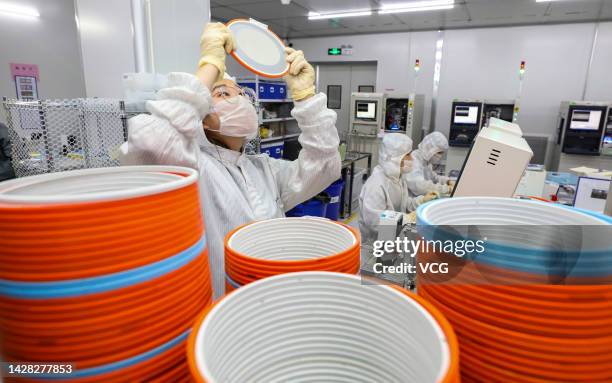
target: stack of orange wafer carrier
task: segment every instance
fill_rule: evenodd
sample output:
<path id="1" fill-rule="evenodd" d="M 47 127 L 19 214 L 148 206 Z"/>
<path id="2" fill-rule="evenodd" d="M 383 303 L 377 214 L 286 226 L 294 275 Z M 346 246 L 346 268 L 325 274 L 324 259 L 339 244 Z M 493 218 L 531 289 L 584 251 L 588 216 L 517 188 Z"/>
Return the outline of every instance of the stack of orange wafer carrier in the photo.
<path id="1" fill-rule="evenodd" d="M 359 271 L 360 261 L 360 236 L 356 230 L 340 223 L 327 219 L 311 217 L 300 217 L 298 218 L 282 218 L 260 221 L 241 226 L 227 234 L 225 238 L 225 253 L 226 291 L 228 292 L 262 278 L 285 273 L 305 271 L 328 271 L 355 274 Z"/>
<path id="2" fill-rule="evenodd" d="M 82 170 L 22 178 L 0 184 L 0 346 L 3 360 L 25 362 L 65 362 L 74 364 L 72 374 L 64 376 L 37 375 L 15 381 L 68 381 L 73 382 L 188 381 L 185 341 L 197 315 L 211 303 L 212 295 L 203 223 L 200 206 L 196 171 L 184 168 L 159 166 L 139 166 Z"/>
<path id="3" fill-rule="evenodd" d="M 475 225 L 468 232 L 467 238 L 477 230 L 487 238 L 484 253 L 451 262 L 452 277 L 420 273 L 417 280 L 417 292 L 438 308 L 450 321 L 458 336 L 461 353 L 462 382 L 514 382 L 521 383 L 564 382 L 612 382 L 612 258 L 611 253 L 612 229 L 610 218 L 553 204 L 524 200 L 493 198 L 454 198 L 432 202 L 418 209 L 418 229 L 425 239 L 442 239 L 449 228 L 441 225 Z M 430 251 L 419 256 L 418 262 L 447 262 L 453 258 L 452 254 Z"/>
<path id="4" fill-rule="evenodd" d="M 188 349 L 190 369 L 196 382 L 203 383 L 247 382 L 322 382 L 326 381 L 366 383 L 381 382 L 459 383 L 459 351 L 456 336 L 449 323 L 438 310 L 424 299 L 403 289 L 384 285 L 363 285 L 359 276 L 339 273 L 311 271 L 282 274 L 258 280 L 236 290 L 211 306 L 202 314 L 189 338 Z"/>

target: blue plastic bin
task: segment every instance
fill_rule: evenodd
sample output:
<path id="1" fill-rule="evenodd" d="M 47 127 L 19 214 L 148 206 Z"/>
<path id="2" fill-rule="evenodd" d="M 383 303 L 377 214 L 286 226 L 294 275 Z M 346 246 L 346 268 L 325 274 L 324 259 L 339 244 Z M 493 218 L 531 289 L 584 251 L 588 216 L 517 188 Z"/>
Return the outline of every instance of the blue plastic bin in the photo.
<path id="1" fill-rule="evenodd" d="M 278 95 L 279 99 L 286 99 L 287 97 L 286 84 L 277 84 L 278 90 Z"/>
<path id="2" fill-rule="evenodd" d="M 328 204 L 326 213 L 325 217 L 336 221 L 339 219 L 340 205 L 340 198 L 344 185 L 344 183 L 341 178 L 330 185 L 325 191 L 330 197 L 330 203 Z"/>
<path id="3" fill-rule="evenodd" d="M 261 146 L 261 153 L 267 153 L 271 158 L 282 159 L 284 150 L 284 141 L 279 143 L 265 144 Z"/>
<path id="4" fill-rule="evenodd" d="M 248 87 L 257 91 L 257 97 L 264 100 L 271 99 L 286 99 L 287 95 L 286 84 L 281 82 L 274 82 L 262 80 L 259 81 L 259 89 L 256 90 L 256 82 L 253 80 L 247 80 L 239 82 L 239 86 Z"/>
<path id="5" fill-rule="evenodd" d="M 264 84 L 260 82 L 259 85 L 259 90 L 256 89 L 256 85 L 255 81 L 242 81 L 237 84 L 243 87 L 247 87 L 255 91 L 256 91 L 258 99 L 259 98 L 263 98 L 262 95 L 264 94 L 265 90 L 265 86 Z"/>
<path id="6" fill-rule="evenodd" d="M 272 82 L 268 84 L 268 94 L 270 99 L 285 99 L 286 97 L 286 85 L 282 83 L 274 83 Z"/>
<path id="7" fill-rule="evenodd" d="M 312 199 L 296 206 L 292 209 L 286 212 L 286 217 L 296 217 L 309 216 L 324 217 L 326 216 L 327 204 L 320 200 Z"/>

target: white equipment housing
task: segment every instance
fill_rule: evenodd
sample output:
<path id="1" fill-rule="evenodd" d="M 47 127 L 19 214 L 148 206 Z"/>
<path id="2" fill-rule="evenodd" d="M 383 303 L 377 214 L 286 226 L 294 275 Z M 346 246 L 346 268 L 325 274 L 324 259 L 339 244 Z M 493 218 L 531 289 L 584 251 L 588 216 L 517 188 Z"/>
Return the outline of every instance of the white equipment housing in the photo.
<path id="1" fill-rule="evenodd" d="M 453 197 L 476 196 L 501 197 L 512 197 L 533 155 L 531 148 L 522 136 L 522 131 L 518 125 L 495 118 L 491 118 L 488 127 L 480 131 L 467 157 L 453 193 Z"/>
<path id="2" fill-rule="evenodd" d="M 383 123 L 384 93 L 365 93 L 355 92 L 351 94 L 350 123 L 350 134 L 360 136 L 367 136 L 376 137 L 382 129 Z"/>
<path id="3" fill-rule="evenodd" d="M 378 234 L 377 239 L 381 241 L 394 241 L 400 233 L 403 226 L 403 220 L 404 214 L 402 213 L 388 210 L 384 210 L 381 214 L 379 222 Z"/>
<path id="4" fill-rule="evenodd" d="M 392 133 L 403 133 L 410 137 L 415 145 L 421 142 L 423 134 L 423 121 L 425 105 L 425 95 L 410 93 L 411 94 L 392 93 L 385 96 L 384 118 L 383 122 L 385 132 Z"/>

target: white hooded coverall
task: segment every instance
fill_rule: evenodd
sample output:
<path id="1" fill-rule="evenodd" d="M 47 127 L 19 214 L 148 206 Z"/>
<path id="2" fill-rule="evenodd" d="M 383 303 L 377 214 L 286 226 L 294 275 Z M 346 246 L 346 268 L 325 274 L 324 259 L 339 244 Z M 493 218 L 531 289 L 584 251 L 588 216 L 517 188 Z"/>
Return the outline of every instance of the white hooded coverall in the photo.
<path id="1" fill-rule="evenodd" d="M 194 168 L 200 172 L 199 184 L 215 297 L 220 297 L 224 292 L 224 237 L 231 230 L 245 223 L 284 216 L 284 212 L 319 193 L 340 177 L 341 163 L 338 150 L 339 138 L 335 127 L 336 113 L 326 108 L 326 95 L 318 94 L 302 102 L 296 102 L 292 112 L 302 132 L 299 138 L 302 149 L 297 160 L 291 161 L 272 159 L 267 154 L 249 155 L 214 145 L 207 140 L 203 131 L 202 120 L 211 110 L 212 100 L 210 92 L 195 76 L 185 73 L 171 73 L 168 77 L 168 87 L 158 92 L 157 100 L 147 102 L 147 109 L 151 115 L 141 114 L 130 119 L 128 125 L 128 140 L 121 148 L 122 163 L 127 165 L 144 164 L 174 165 Z"/>
<path id="2" fill-rule="evenodd" d="M 442 133 L 438 132 L 433 132 L 426 136 L 418 146 L 418 149 L 412 152 L 413 164 L 413 168 L 411 172 L 403 176 L 408 185 L 410 191 L 416 195 L 423 195 L 429 192 L 435 191 L 441 194 L 446 194 L 450 191 L 447 183 L 450 178 L 438 175 L 434 170 L 431 161 L 432 157 L 436 153 L 449 150 L 448 141 Z"/>
<path id="3" fill-rule="evenodd" d="M 412 151 L 412 140 L 404 134 L 396 133 L 385 134 L 379 149 L 379 162 L 364 185 L 360 195 L 359 226 L 363 244 L 371 245 L 377 238 L 378 229 L 381 213 L 386 210 L 407 213 L 415 210 L 422 202 L 423 196 L 416 197 L 411 194 L 401 176 L 401 162 L 404 156 Z"/>

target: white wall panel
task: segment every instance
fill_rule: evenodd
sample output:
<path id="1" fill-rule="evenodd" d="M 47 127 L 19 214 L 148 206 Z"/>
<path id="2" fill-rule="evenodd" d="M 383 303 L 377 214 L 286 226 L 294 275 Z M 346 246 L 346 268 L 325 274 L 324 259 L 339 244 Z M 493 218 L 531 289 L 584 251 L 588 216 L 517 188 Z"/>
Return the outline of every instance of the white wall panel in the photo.
<path id="1" fill-rule="evenodd" d="M 527 70 L 523 86 L 519 124 L 526 133 L 554 136 L 556 119 L 560 102 L 564 100 L 581 98 L 585 83 L 595 27 L 594 23 L 570 24 L 450 30 L 445 31 L 441 76 L 435 125 L 437 130 L 449 133 L 451 101 L 457 98 L 515 99 L 519 90 L 518 68 L 521 60 L 527 61 Z M 305 51 L 308 59 L 321 62 L 374 60 L 378 62 L 377 91 L 388 92 L 392 90 L 404 92 L 414 91 L 414 79 L 412 68 L 417 57 L 421 59 L 422 68 L 415 92 L 426 94 L 429 109 L 431 97 L 435 48 L 437 32 L 394 33 L 297 39 L 293 40 L 296 47 Z M 612 99 L 612 78 L 609 74 L 609 64 L 612 60 L 612 23 L 602 23 L 590 76 L 587 98 L 596 99 Z M 327 48 L 336 47 L 343 44 L 353 44 L 353 56 L 327 56 Z M 427 109 L 425 126 L 428 126 L 429 114 Z"/>
<path id="2" fill-rule="evenodd" d="M 303 50 L 307 59 L 312 62 L 344 62 L 377 61 L 377 69 L 376 92 L 397 92 L 404 93 L 413 92 L 425 94 L 427 98 L 424 126 L 429 126 L 429 108 L 432 90 L 433 68 L 435 56 L 435 44 L 438 32 L 431 32 L 395 33 L 364 35 L 338 36 L 322 38 L 293 39 L 294 48 Z M 327 56 L 327 49 L 352 44 L 353 54 L 349 56 Z M 414 63 L 418 57 L 421 61 L 421 69 L 415 88 Z"/>
<path id="3" fill-rule="evenodd" d="M 591 67 L 589 75 L 586 97 L 587 99 L 597 101 L 608 101 L 612 102 L 612 21 L 600 24 Z"/>
<path id="4" fill-rule="evenodd" d="M 75 0 L 79 22 L 79 29 L 86 90 L 87 97 L 110 97 L 119 98 L 123 96 L 121 77 L 123 73 L 135 71 L 134 45 L 132 32 L 131 3 L 126 0 Z"/>
<path id="5" fill-rule="evenodd" d="M 451 101 L 456 98 L 513 99 L 518 96 L 519 82 L 518 70 L 521 60 L 525 60 L 527 68 L 522 90 L 521 107 L 518 122 L 524 132 L 532 134 L 544 134 L 553 135 L 560 102 L 564 100 L 581 99 L 591 48 L 594 29 L 594 24 L 568 24 L 561 25 L 455 30 L 446 31 L 439 97 L 439 106 L 436 119 L 437 129 L 447 134 L 449 129 Z"/>
<path id="6" fill-rule="evenodd" d="M 210 18 L 210 11 L 209 0 L 149 0 L 150 6 L 150 25 L 152 29 L 149 36 L 152 40 L 154 69 L 156 73 L 165 74 L 169 72 L 178 71 L 192 73 L 196 71 L 200 55 L 199 41 L 205 25 Z"/>

